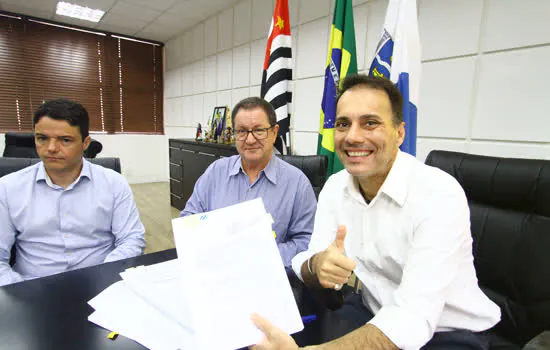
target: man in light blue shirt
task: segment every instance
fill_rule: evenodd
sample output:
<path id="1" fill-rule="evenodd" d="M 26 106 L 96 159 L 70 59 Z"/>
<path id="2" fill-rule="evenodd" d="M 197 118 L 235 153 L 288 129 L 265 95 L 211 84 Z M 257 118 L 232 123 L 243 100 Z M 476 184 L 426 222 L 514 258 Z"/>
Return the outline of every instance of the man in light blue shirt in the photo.
<path id="1" fill-rule="evenodd" d="M 260 197 L 262 198 L 267 211 L 273 218 L 277 244 L 285 266 L 289 268 L 292 258 L 298 253 L 307 249 L 313 228 L 316 200 L 311 184 L 305 175 L 298 169 L 273 155 L 274 145 L 278 130 L 275 111 L 269 103 L 260 98 L 250 97 L 239 102 L 233 110 L 232 119 L 237 148 L 239 155 L 220 159 L 213 163 L 197 181 L 192 194 L 181 214 L 183 216 L 210 211 Z"/>
<path id="2" fill-rule="evenodd" d="M 79 104 L 63 99 L 47 101 L 40 106 L 33 119 L 37 152 L 42 162 L 0 178 L 0 286 L 30 279 L 140 255 L 145 247 L 144 230 L 129 186 L 123 176 L 112 170 L 91 163 L 83 159 L 83 153 L 90 144 L 88 112 Z M 13 267 L 9 266 L 10 252 L 14 243 L 16 248 L 16 261 Z"/>

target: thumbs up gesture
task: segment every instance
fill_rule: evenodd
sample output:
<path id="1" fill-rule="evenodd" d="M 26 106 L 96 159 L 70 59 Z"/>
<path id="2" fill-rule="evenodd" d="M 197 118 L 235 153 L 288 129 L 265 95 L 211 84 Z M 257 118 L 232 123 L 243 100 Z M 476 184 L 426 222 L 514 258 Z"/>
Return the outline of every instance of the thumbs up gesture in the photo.
<path id="1" fill-rule="evenodd" d="M 323 288 L 332 288 L 338 290 L 346 283 L 356 266 L 355 262 L 348 258 L 344 252 L 344 242 L 346 235 L 346 227 L 342 225 L 338 227 L 338 228 L 335 240 L 326 250 L 315 255 L 312 261 L 312 271 L 317 277 L 319 282 Z"/>

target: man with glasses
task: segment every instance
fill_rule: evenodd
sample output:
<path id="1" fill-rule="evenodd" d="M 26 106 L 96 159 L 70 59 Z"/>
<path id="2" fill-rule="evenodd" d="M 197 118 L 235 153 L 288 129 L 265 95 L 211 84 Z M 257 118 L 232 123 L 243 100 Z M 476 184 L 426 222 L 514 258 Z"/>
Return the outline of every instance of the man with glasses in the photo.
<path id="1" fill-rule="evenodd" d="M 285 267 L 290 268 L 292 258 L 298 253 L 307 249 L 313 228 L 314 215 L 316 207 L 316 199 L 310 182 L 300 170 L 273 155 L 275 142 L 279 127 L 276 123 L 275 109 L 266 101 L 257 97 L 249 97 L 236 104 L 231 115 L 238 155 L 220 159 L 213 163 L 197 181 L 192 194 L 181 214 L 183 216 L 210 211 L 260 197 L 262 198 L 267 211 L 274 218 L 273 229 L 275 231 L 276 239 Z"/>

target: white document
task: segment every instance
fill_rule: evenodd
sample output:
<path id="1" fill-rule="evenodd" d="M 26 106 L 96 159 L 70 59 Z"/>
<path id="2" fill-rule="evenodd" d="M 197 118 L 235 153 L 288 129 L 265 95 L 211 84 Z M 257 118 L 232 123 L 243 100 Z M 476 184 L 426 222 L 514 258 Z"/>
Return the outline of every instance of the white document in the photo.
<path id="1" fill-rule="evenodd" d="M 124 336 L 133 340 L 150 349 L 196 349 L 194 334 L 187 329 L 172 321 L 132 291 L 122 280 L 112 285 L 88 302 L 96 311 L 88 317 L 89 321 L 109 330 L 117 332 Z"/>
<path id="2" fill-rule="evenodd" d="M 192 327 L 188 305 L 190 300 L 186 295 L 187 288 L 184 283 L 180 265 L 177 259 L 147 266 L 143 266 L 127 270 L 120 274 L 125 282 L 126 286 L 145 301 L 171 320 L 186 328 L 191 331 Z"/>
<path id="3" fill-rule="evenodd" d="M 235 349 L 258 343 L 264 336 L 253 324 L 250 319 L 251 313 L 257 313 L 269 319 L 273 324 L 289 334 L 303 330 L 303 324 L 271 229 L 271 219 L 266 212 L 261 198 L 210 212 L 172 220 L 173 231 L 184 283 L 187 287 L 187 295 L 192 301 L 189 306 L 192 327 L 196 334 L 200 349 Z"/>

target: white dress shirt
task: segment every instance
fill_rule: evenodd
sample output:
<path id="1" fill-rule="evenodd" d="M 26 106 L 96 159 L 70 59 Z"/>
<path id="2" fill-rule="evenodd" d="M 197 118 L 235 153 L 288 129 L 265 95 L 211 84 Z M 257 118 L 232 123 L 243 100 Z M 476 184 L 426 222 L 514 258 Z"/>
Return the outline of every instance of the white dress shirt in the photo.
<path id="1" fill-rule="evenodd" d="M 469 209 L 463 189 L 453 177 L 438 169 L 423 164 L 400 150 L 391 170 L 375 198 L 368 205 L 364 200 L 353 177 L 345 170 L 330 177 L 320 195 L 315 220 L 314 230 L 308 250 L 297 255 L 292 262 L 293 269 L 301 279 L 301 265 L 313 255 L 324 250 L 334 241 L 338 225 L 346 225 L 347 233 L 344 244 L 345 254 L 357 264 L 354 272 L 362 283 L 362 302 L 376 315 L 369 323 L 375 325 L 401 349 L 418 349 L 424 345 L 438 332 L 465 329 L 477 332 L 489 329 L 500 320 L 500 310 L 479 288 L 473 261 Z"/>

